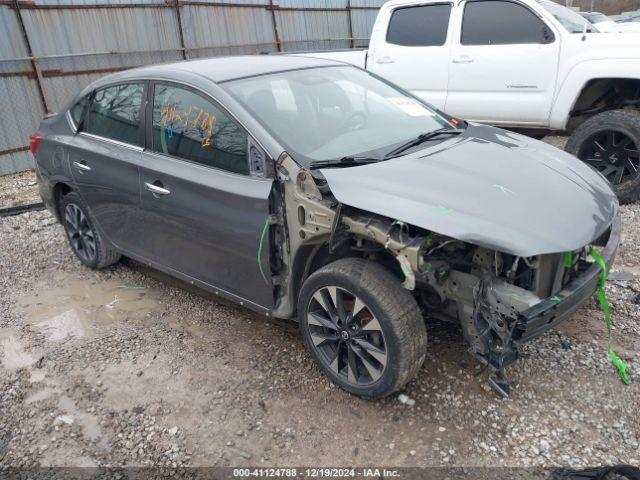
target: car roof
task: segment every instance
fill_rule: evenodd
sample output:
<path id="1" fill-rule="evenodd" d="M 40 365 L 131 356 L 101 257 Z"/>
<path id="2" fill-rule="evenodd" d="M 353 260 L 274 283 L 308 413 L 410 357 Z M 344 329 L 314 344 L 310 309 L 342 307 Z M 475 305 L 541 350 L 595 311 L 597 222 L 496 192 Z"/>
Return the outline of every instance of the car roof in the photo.
<path id="1" fill-rule="evenodd" d="M 125 80 L 129 78 L 138 78 L 146 76 L 152 77 L 157 73 L 174 73 L 178 78 L 181 72 L 198 74 L 217 83 L 235 79 L 299 69 L 346 65 L 345 63 L 331 60 L 295 55 L 279 54 L 275 55 L 253 55 L 209 58 L 148 66 L 133 69 L 113 75 L 111 79 Z"/>

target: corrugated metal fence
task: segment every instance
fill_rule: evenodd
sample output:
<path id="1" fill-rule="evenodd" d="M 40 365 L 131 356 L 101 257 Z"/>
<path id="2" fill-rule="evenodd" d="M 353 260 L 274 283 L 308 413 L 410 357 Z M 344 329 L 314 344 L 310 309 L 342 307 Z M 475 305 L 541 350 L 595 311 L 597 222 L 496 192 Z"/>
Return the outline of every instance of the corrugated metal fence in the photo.
<path id="1" fill-rule="evenodd" d="M 60 109 L 69 98 L 90 82 L 108 73 L 141 65 L 201 57 L 286 51 L 362 47 L 368 45 L 368 38 L 378 10 L 385 0 L 220 0 L 216 1 L 182 0 L 119 0 L 102 3 L 98 0 L 0 0 L 0 175 L 31 168 L 33 160 L 27 146 L 29 133 L 35 130 L 43 114 Z"/>

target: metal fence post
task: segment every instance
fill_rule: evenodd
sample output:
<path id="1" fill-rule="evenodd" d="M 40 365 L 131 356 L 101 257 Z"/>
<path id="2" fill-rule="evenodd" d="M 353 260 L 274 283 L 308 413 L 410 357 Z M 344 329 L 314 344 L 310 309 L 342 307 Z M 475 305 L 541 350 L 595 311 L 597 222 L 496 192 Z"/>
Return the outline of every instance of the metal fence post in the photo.
<path id="1" fill-rule="evenodd" d="M 50 113 L 51 111 L 48 104 L 43 84 L 43 77 L 37 60 L 34 56 L 31 45 L 23 19 L 18 0 L 13 0 L 13 3 L 18 21 L 27 50 L 28 55 L 34 72 L 36 77 L 36 83 L 43 108 L 46 113 Z"/>
<path id="2" fill-rule="evenodd" d="M 175 0 L 174 5 L 175 3 L 175 8 L 177 19 L 179 37 L 180 45 L 181 50 L 183 59 L 187 59 L 188 57 L 184 39 L 182 23 L 181 17 L 180 6 L 179 0 Z"/>
<path id="3" fill-rule="evenodd" d="M 269 0 L 269 6 L 268 8 L 271 12 L 273 30 L 276 46 L 278 52 L 282 51 L 281 43 L 278 30 L 277 24 L 277 20 L 275 14 L 275 6 L 273 0 Z"/>
<path id="4" fill-rule="evenodd" d="M 354 48 L 355 42 L 354 44 L 353 26 L 352 17 L 351 0 L 347 0 L 347 4 L 346 7 L 348 15 L 348 31 L 350 42 L 350 48 Z"/>

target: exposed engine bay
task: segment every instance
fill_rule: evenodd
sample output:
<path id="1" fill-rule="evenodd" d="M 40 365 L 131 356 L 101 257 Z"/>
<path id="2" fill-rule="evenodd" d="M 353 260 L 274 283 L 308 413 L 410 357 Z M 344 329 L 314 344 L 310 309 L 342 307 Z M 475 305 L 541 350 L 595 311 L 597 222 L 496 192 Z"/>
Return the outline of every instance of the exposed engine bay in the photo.
<path id="1" fill-rule="evenodd" d="M 308 171 L 300 167 L 284 153 L 278 162 L 279 187 L 276 192 L 284 201 L 285 209 L 272 217 L 274 256 L 270 261 L 275 279 L 303 279 L 276 282 L 277 307 L 273 316 L 289 317 L 295 308 L 291 303 L 296 287 L 318 263 L 346 256 L 360 256 L 383 264 L 396 274 L 404 287 L 412 292 L 426 316 L 459 323 L 471 353 L 482 365 L 491 370 L 490 384 L 503 395 L 507 396 L 513 384 L 506 376 L 505 368 L 517 360 L 526 326 L 525 312 L 544 301 L 560 301 L 563 288 L 594 264 L 589 258 L 588 245 L 575 251 L 524 257 L 493 250 L 413 226 L 403 222 L 343 205 Z"/>

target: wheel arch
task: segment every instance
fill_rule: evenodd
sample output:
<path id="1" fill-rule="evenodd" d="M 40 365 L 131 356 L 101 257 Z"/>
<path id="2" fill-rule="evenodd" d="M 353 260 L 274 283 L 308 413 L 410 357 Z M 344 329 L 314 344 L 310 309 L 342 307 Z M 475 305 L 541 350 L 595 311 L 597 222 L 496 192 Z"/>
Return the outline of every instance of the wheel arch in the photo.
<path id="1" fill-rule="evenodd" d="M 579 93 L 569 114 L 569 118 L 567 124 L 567 130 L 572 131 L 590 116 L 604 111 L 613 110 L 624 108 L 636 108 L 640 107 L 640 79 L 618 78 L 596 78 L 587 81 Z"/>
<path id="2" fill-rule="evenodd" d="M 316 271 L 329 264 L 338 260 L 346 258 L 366 258 L 365 254 L 352 248 L 351 237 L 345 239 L 332 249 L 328 240 L 317 244 L 301 246 L 293 262 L 292 292 L 296 299 L 306 279 Z M 375 262 L 380 264 L 392 273 L 398 280 L 401 283 L 404 277 L 397 260 L 389 251 L 385 250 L 377 251 Z"/>
<path id="3" fill-rule="evenodd" d="M 622 102 L 627 100 L 640 99 L 640 76 L 629 76 L 629 72 L 634 72 L 633 61 L 626 59 L 608 59 L 581 62 L 568 71 L 564 80 L 560 85 L 555 96 L 554 103 L 549 120 L 549 128 L 557 130 L 571 131 L 591 115 L 607 110 L 622 108 Z M 603 94 L 608 93 L 614 99 L 605 98 L 605 102 L 599 108 L 595 105 Z M 575 114 L 585 110 L 588 112 L 579 115 Z M 593 105 L 595 109 L 592 112 L 588 111 Z M 620 98 L 615 102 L 616 93 Z M 607 71 L 607 76 L 601 73 Z"/>
<path id="4" fill-rule="evenodd" d="M 74 190 L 72 186 L 68 182 L 60 181 L 55 183 L 53 187 L 53 195 L 54 209 L 58 220 L 60 221 L 62 217 L 62 214 L 60 210 L 60 203 L 63 197 Z"/>

